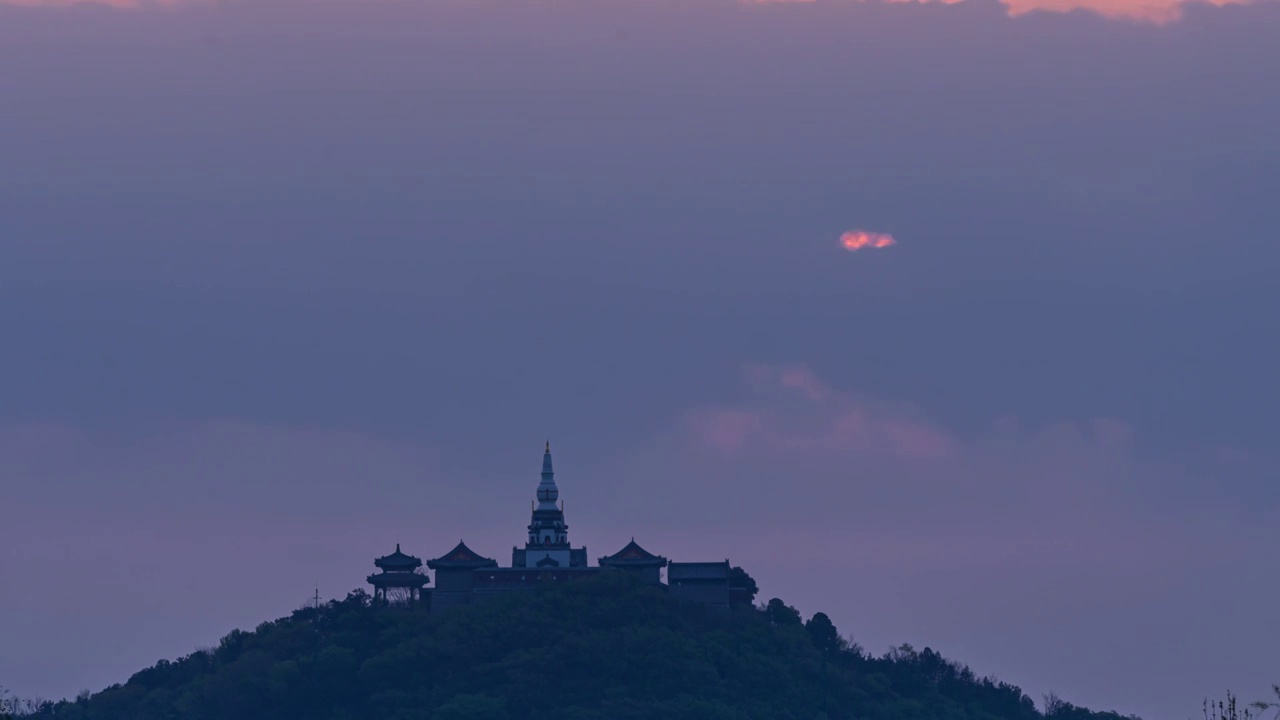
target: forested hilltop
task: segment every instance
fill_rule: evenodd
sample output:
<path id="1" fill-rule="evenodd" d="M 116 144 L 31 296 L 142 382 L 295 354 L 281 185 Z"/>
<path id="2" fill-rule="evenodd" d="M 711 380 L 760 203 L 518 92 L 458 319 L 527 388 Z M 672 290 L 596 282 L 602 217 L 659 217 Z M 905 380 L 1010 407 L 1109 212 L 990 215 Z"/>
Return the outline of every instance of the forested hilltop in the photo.
<path id="1" fill-rule="evenodd" d="M 560 720 L 746 719 L 973 720 L 1039 720 L 1045 717 L 1019 688 L 976 674 L 928 649 L 900 648 L 876 658 L 845 640 L 822 612 L 805 622 L 797 612 L 777 599 L 760 608 L 729 611 L 679 605 L 659 588 L 640 586 L 622 573 L 604 573 L 597 577 L 526 594 L 499 597 L 441 615 L 375 604 L 362 592 L 261 625 L 253 632 L 234 631 L 213 648 L 143 670 L 124 683 L 78 700 L 43 705 L 35 717 L 74 720 L 497 720 L 538 717 Z M 1048 716 L 1058 720 L 1125 720 L 1115 713 L 1095 713 L 1055 700 Z"/>

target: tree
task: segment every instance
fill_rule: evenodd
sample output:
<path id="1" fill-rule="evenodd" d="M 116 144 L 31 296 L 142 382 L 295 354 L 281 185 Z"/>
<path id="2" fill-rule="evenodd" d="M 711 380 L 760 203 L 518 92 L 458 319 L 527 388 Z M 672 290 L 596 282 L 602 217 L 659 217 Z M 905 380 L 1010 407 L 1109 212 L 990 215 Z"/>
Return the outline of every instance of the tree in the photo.
<path id="1" fill-rule="evenodd" d="M 1276 701 L 1259 701 L 1252 704 L 1253 707 L 1262 712 L 1275 710 L 1275 716 L 1276 720 L 1280 720 L 1280 683 L 1273 685 L 1272 689 L 1277 698 Z"/>
<path id="2" fill-rule="evenodd" d="M 1253 716 L 1248 707 L 1241 709 L 1238 703 L 1238 698 L 1230 692 L 1227 692 L 1225 701 L 1219 701 L 1215 704 L 1205 699 L 1203 711 L 1205 720 L 1251 720 Z"/>
<path id="3" fill-rule="evenodd" d="M 35 714 L 42 706 L 41 702 L 34 700 L 19 698 L 3 687 L 0 687 L 0 720 L 14 720 Z"/>
<path id="4" fill-rule="evenodd" d="M 918 653 L 910 643 L 904 643 L 898 646 L 890 648 L 885 657 L 889 660 L 896 663 L 915 663 L 918 657 Z"/>
<path id="5" fill-rule="evenodd" d="M 800 613 L 793 607 L 786 605 L 781 599 L 773 598 L 767 604 L 764 610 L 764 614 L 771 624 L 781 626 L 799 626 L 803 625 Z"/>
<path id="6" fill-rule="evenodd" d="M 14 705 L 15 701 L 7 690 L 0 686 L 0 720 L 13 720 L 15 709 Z"/>
<path id="7" fill-rule="evenodd" d="M 835 655 L 844 649 L 846 645 L 845 641 L 841 636 L 829 617 L 824 613 L 818 612 L 804 625 L 815 647 L 826 656 Z"/>
<path id="8" fill-rule="evenodd" d="M 749 592 L 751 601 L 754 603 L 755 596 L 758 594 L 759 590 L 756 582 L 743 568 L 735 566 L 730 569 L 729 580 L 729 584 L 731 588 L 745 589 Z"/>
<path id="9" fill-rule="evenodd" d="M 356 607 L 366 607 L 370 606 L 372 602 L 372 597 L 362 588 L 356 588 L 347 594 L 344 603 L 349 606 Z"/>
<path id="10" fill-rule="evenodd" d="M 397 587 L 385 589 L 384 596 L 388 604 L 395 605 L 406 605 L 411 603 L 413 599 L 413 592 L 411 588 Z"/>
<path id="11" fill-rule="evenodd" d="M 1051 718 L 1062 713 L 1068 705 L 1057 694 L 1052 691 L 1043 695 L 1043 709 L 1042 714 L 1047 718 Z"/>
<path id="12" fill-rule="evenodd" d="M 436 710 L 432 717 L 442 720 L 495 720 L 509 716 L 503 699 L 481 694 L 460 694 L 451 699 Z"/>
<path id="13" fill-rule="evenodd" d="M 748 717 L 800 720 L 1044 720 L 1019 688 L 975 676 L 930 650 L 900 649 L 892 658 L 831 651 L 843 643 L 830 618 L 818 612 L 806 624 L 795 609 L 777 598 L 755 612 L 710 612 L 638 583 L 626 573 L 609 573 L 568 583 L 548 583 L 534 592 L 496 596 L 443 614 L 403 611 L 372 603 L 359 592 L 226 637 L 218 647 L 157 664 L 88 698 L 33 706 L 33 717 L 18 711 L 17 720 L 361 720 L 448 720 L 534 718 L 569 720 L 741 720 Z M 1119 716 L 1076 709 L 1052 720 L 1127 720 Z"/>

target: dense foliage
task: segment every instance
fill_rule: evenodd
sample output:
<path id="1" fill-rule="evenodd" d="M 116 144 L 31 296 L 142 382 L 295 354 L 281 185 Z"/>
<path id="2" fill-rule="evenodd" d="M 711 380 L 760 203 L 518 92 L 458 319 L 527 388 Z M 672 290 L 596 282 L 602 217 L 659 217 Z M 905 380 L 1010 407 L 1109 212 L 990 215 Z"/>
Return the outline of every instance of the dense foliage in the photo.
<path id="1" fill-rule="evenodd" d="M 37 717 L 65 720 L 371 720 L 443 720 L 547 717 L 559 720 L 745 719 L 976 720 L 1041 720 L 1045 717 L 1017 687 L 981 677 L 927 649 L 898 648 L 882 657 L 870 657 L 841 637 L 827 616 L 820 613 L 803 623 L 799 612 L 774 599 L 761 608 L 730 611 L 678 604 L 659 588 L 639 586 L 622 572 L 522 595 L 498 597 L 442 615 L 372 604 L 363 592 L 259 626 L 255 632 L 232 632 L 216 648 L 155 666 L 97 694 L 42 707 Z M 1123 720 L 1113 713 L 1093 713 L 1062 703 L 1050 715 L 1057 720 Z"/>

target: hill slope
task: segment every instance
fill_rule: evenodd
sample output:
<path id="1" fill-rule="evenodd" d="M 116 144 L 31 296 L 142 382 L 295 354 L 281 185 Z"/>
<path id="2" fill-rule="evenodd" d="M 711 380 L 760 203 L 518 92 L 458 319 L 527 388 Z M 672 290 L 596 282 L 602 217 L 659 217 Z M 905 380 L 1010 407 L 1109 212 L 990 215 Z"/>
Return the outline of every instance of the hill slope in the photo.
<path id="1" fill-rule="evenodd" d="M 824 614 L 801 624 L 800 615 L 776 599 L 765 609 L 728 612 L 679 605 L 657 588 L 639 587 L 622 575 L 608 575 L 519 597 L 501 597 L 441 616 L 371 605 L 362 593 L 259 626 L 253 633 L 232 632 L 215 648 L 154 666 L 92 697 L 45 706 L 38 716 L 72 720 L 297 720 L 442 720 L 546 717 L 567 720 L 858 718 L 862 720 L 1039 720 L 1043 717 L 1019 688 L 977 676 L 928 649 L 918 652 L 905 647 L 877 659 L 847 647 Z M 1053 713 L 1054 720 L 1123 720 L 1113 713 L 1092 713 L 1063 703 Z"/>

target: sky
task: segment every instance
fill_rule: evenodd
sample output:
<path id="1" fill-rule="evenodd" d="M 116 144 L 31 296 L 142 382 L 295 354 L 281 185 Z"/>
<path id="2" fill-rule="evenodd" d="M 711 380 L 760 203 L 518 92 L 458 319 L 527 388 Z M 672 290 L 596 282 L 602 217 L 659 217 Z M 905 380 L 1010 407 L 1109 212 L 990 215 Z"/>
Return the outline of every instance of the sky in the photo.
<path id="1" fill-rule="evenodd" d="M 60 697 L 103 687 L 299 607 L 315 592 L 341 598 L 395 545 L 430 559 L 461 540 L 504 563 L 522 537 L 548 437 L 573 540 L 599 558 L 631 539 L 674 560 L 728 559 L 807 615 L 820 610 L 874 653 L 904 642 L 934 649 L 1027 690 L 1154 720 L 1187 720 L 1226 689 L 1259 700 L 1280 676 L 1275 657 L 1280 455 L 1280 344 L 1272 328 L 1280 297 L 1280 132 L 1280 4 L 1183 4 L 1110 0 L 929 3 L 808 2 L 266 0 L 111 7 L 0 4 L 0 610 L 0 685 L 26 696 Z"/>

